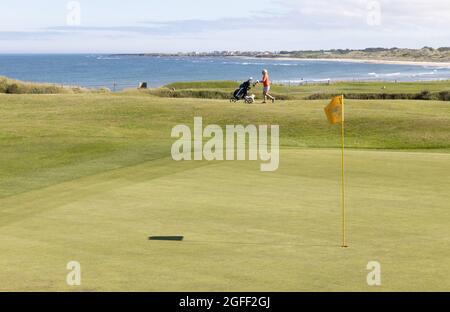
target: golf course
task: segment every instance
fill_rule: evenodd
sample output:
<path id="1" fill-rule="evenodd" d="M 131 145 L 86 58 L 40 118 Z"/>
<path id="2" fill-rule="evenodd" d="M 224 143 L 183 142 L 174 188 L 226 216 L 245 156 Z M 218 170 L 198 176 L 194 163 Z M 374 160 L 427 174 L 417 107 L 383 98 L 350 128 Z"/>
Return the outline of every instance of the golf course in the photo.
<path id="1" fill-rule="evenodd" d="M 187 97 L 196 87 L 191 84 L 167 86 L 164 90 L 51 94 L 0 94 L 0 281 L 0 291 L 346 291 L 449 291 L 450 284 L 450 102 L 436 100 L 346 99 L 346 177 L 348 248 L 341 248 L 341 173 L 340 126 L 328 124 L 324 111 L 333 94 L 418 93 L 426 89 L 433 94 L 450 90 L 450 81 L 433 83 L 387 84 L 377 83 L 288 87 L 274 86 L 274 94 L 282 98 L 273 105 L 230 103 L 227 99 Z M 259 161 L 173 161 L 171 129 L 177 125 L 192 125 L 196 116 L 202 117 L 204 125 L 280 125 L 280 161 L 278 171 L 261 173 Z M 382 286 L 372 287 L 367 284 L 367 263 L 377 260 L 381 265 Z M 69 261 L 78 261 L 81 267 L 81 286 L 68 286 L 66 279 Z M 218 94 L 228 94 L 236 86 L 225 82 L 214 86 Z M 149 236 L 184 236 L 184 241 L 151 241 Z M 321 99 L 311 99 L 313 94 L 322 94 Z"/>

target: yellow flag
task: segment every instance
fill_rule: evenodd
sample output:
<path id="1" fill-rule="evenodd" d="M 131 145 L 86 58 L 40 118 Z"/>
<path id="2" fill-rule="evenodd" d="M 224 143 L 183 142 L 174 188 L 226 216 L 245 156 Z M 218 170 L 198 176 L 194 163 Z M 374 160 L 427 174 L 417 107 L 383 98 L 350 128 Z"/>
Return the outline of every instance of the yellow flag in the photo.
<path id="1" fill-rule="evenodd" d="M 346 226 L 346 213 L 345 190 L 345 163 L 344 159 L 345 141 L 344 108 L 344 95 L 340 96 L 337 96 L 332 99 L 330 103 L 325 109 L 325 113 L 328 119 L 331 124 L 341 123 L 342 152 L 341 157 L 341 179 L 342 187 L 341 189 L 342 193 L 341 197 L 342 217 L 342 247 L 347 247 Z"/>
<path id="2" fill-rule="evenodd" d="M 331 101 L 329 105 L 325 108 L 325 112 L 329 122 L 332 124 L 343 122 L 343 113 L 342 115 L 343 109 L 343 102 L 344 104 L 343 96 L 335 96 Z"/>

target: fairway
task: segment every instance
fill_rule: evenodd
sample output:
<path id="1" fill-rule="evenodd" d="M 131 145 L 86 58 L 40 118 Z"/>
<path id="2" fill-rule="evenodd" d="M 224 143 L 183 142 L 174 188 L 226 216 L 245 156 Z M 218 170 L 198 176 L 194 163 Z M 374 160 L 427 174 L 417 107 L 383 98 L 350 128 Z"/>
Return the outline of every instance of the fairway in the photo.
<path id="1" fill-rule="evenodd" d="M 288 101 L 275 106 L 232 105 L 223 101 L 206 101 L 187 99 L 163 99 L 140 95 L 105 95 L 0 96 L 2 153 L 0 212 L 0 290 L 53 291 L 389 291 L 449 290 L 450 286 L 450 209 L 449 107 L 447 103 L 411 101 L 349 101 L 347 172 L 349 249 L 340 249 L 340 166 L 339 131 L 327 124 L 323 111 L 326 101 Z M 215 162 L 197 161 L 175 162 L 170 157 L 170 128 L 179 123 L 191 124 L 195 115 L 203 116 L 208 123 L 280 123 L 281 146 L 279 171 L 269 173 L 259 172 L 259 162 L 243 161 Z M 80 262 L 82 270 L 82 285 L 75 288 L 66 285 L 66 264 L 73 260 Z M 371 260 L 382 263 L 382 287 L 374 288 L 366 285 L 367 265 Z M 148 236 L 184 235 L 183 242 L 148 241 Z"/>

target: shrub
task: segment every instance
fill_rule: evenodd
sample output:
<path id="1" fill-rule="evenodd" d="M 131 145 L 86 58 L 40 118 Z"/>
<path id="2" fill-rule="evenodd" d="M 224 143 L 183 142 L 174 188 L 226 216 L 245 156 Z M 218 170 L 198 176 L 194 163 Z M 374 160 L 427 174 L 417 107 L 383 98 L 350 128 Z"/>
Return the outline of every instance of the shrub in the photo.
<path id="1" fill-rule="evenodd" d="M 8 86 L 7 79 L 3 77 L 0 77 L 0 93 L 6 93 L 7 88 Z"/>
<path id="2" fill-rule="evenodd" d="M 165 88 L 177 90 L 180 89 L 190 89 L 188 90 L 197 89 L 234 89 L 238 87 L 240 83 L 232 81 L 204 81 L 200 82 L 178 82 L 169 84 L 163 87 Z"/>
<path id="3" fill-rule="evenodd" d="M 450 91 L 445 91 L 438 93 L 434 93 L 426 90 L 419 93 L 361 93 L 355 93 L 343 94 L 347 99 L 366 100 L 435 100 L 450 101 Z M 334 96 L 341 95 L 339 94 L 316 93 L 307 97 L 308 100 L 324 100 L 329 99 Z"/>
<path id="4" fill-rule="evenodd" d="M 222 90 L 212 89 L 183 89 L 179 90 L 171 88 L 163 87 L 164 88 L 152 89 L 147 92 L 153 95 L 161 97 L 180 98 L 190 98 L 213 99 L 230 99 L 232 96 L 232 92 Z M 292 98 L 287 95 L 278 94 L 274 93 L 273 95 L 279 100 L 288 100 Z M 256 99 L 261 99 L 261 95 L 256 95 Z"/>
<path id="5" fill-rule="evenodd" d="M 15 83 L 11 83 L 13 84 L 7 85 L 6 90 L 6 92 L 4 93 L 11 94 L 18 94 L 19 92 L 19 86 Z"/>
<path id="6" fill-rule="evenodd" d="M 450 91 L 443 91 L 439 93 L 439 99 L 443 101 L 450 101 Z"/>
<path id="7" fill-rule="evenodd" d="M 432 99 L 432 95 L 430 91 L 426 90 L 422 91 L 422 92 L 418 94 L 416 99 L 421 100 L 430 100 Z"/>

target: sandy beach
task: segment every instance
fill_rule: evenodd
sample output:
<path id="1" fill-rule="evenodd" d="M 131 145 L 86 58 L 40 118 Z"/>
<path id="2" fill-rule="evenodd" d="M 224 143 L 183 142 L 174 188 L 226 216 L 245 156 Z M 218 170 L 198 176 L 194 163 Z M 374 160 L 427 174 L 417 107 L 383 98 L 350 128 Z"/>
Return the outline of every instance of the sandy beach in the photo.
<path id="1" fill-rule="evenodd" d="M 363 59 L 354 59 L 348 58 L 350 59 L 342 58 L 343 59 L 335 58 L 306 58 L 284 57 L 247 57 L 245 58 L 254 59 L 280 60 L 297 61 L 312 61 L 335 62 L 365 63 L 376 64 L 384 64 L 401 65 L 422 66 L 435 67 L 446 68 L 450 68 L 450 62 L 439 62 L 417 61 L 409 61 L 387 60 Z"/>

